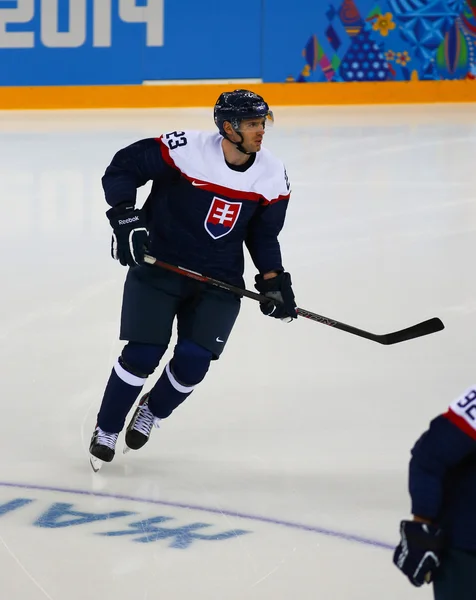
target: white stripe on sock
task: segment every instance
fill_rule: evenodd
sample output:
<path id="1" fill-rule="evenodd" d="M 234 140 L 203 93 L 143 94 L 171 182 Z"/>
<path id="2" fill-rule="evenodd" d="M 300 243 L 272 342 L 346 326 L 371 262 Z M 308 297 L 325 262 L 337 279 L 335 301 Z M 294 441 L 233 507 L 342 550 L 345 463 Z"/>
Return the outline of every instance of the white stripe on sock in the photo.
<path id="1" fill-rule="evenodd" d="M 147 379 L 136 376 L 132 374 L 126 370 L 120 365 L 119 361 L 117 361 L 114 366 L 114 370 L 119 378 L 126 383 L 132 386 L 138 387 L 142 387 L 145 383 Z"/>
<path id="2" fill-rule="evenodd" d="M 185 386 L 178 382 L 174 376 L 170 368 L 170 363 L 167 363 L 166 368 L 165 366 L 166 373 L 171 384 L 174 388 L 176 390 L 179 392 L 184 393 L 190 393 L 195 387 L 195 385 L 191 386 Z"/>

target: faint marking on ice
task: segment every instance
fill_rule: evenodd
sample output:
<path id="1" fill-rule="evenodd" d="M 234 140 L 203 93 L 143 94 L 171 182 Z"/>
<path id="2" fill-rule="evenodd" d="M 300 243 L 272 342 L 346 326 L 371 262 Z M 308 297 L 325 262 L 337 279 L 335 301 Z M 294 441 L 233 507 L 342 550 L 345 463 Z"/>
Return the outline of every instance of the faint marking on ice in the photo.
<path id="1" fill-rule="evenodd" d="M 8 553 L 20 568 L 28 579 L 44 594 L 44 596 L 50 600 L 54 600 L 53 599 L 33 576 L 24 565 L 21 561 L 11 549 L 2 537 L 0 535 L 0 541 L 5 548 Z"/>
<path id="2" fill-rule="evenodd" d="M 464 314 L 470 314 L 476 312 L 476 303 L 469 303 L 467 304 L 451 306 L 444 309 L 448 312 L 452 312 Z"/>
<path id="3" fill-rule="evenodd" d="M 360 149 L 361 141 L 357 139 L 353 145 L 347 141 L 343 143 L 346 151 L 340 153 L 337 157 L 317 163 L 315 173 L 318 177 L 323 173 L 329 178 L 330 171 L 340 169 L 342 165 L 347 165 L 351 155 L 354 167 L 363 161 L 367 161 L 369 157 L 386 155 L 394 153 L 414 151 L 423 148 L 431 148 L 437 146 L 443 146 L 447 147 L 451 144 L 466 143 L 474 143 L 475 139 L 474 136 L 466 137 L 444 138 L 425 141 L 402 143 L 397 143 L 385 146 L 382 145 L 374 149 Z M 374 138 L 380 142 L 387 141 L 380 138 Z M 360 150 L 356 153 L 357 144 Z M 326 148 L 322 149 L 325 153 Z"/>
<path id="4" fill-rule="evenodd" d="M 255 582 L 250 586 L 251 588 L 255 587 L 267 579 L 271 576 L 276 572 L 277 572 L 280 567 L 285 564 L 287 558 L 283 558 L 274 568 L 265 575 Z M 296 546 L 292 551 L 293 553 L 296 552 Z"/>
<path id="5" fill-rule="evenodd" d="M 66 304 L 61 302 L 50 303 L 34 311 L 21 315 L 18 319 L 10 320 L 7 327 L 3 328 L 0 334 L 0 340 L 5 340 L 13 333 L 17 334 L 18 330 L 23 329 L 36 322 L 45 319 L 53 318 L 55 319 L 68 317 L 82 305 L 90 301 L 99 295 L 104 293 L 116 280 L 108 280 L 100 284 L 89 287 L 77 294 L 74 301 Z"/>

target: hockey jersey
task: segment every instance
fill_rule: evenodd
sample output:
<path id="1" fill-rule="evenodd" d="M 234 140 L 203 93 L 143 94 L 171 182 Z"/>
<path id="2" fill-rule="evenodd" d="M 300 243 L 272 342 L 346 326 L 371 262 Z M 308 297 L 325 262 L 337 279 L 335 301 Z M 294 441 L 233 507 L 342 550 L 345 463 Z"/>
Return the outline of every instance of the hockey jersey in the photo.
<path id="1" fill-rule="evenodd" d="M 409 473 L 409 486 L 412 503 L 412 514 L 430 519 L 443 528 L 447 536 L 451 547 L 471 551 L 476 551 L 476 386 L 469 389 L 452 403 L 447 412 L 432 421 L 428 430 L 419 439 L 412 450 Z"/>
<path id="2" fill-rule="evenodd" d="M 284 165 L 264 148 L 250 159 L 251 166 L 244 171 L 236 170 L 225 161 L 221 143 L 223 139 L 219 133 L 195 131 L 174 131 L 155 138 L 141 140 L 119 151 L 114 157 L 102 179 L 106 200 L 110 206 L 136 202 L 136 189 L 152 179 L 152 189 L 143 209 L 146 213 L 150 237 L 150 253 L 159 259 L 239 286 L 243 286 L 244 257 L 243 248 L 245 244 L 257 269 L 261 273 L 283 269 L 278 236 L 283 226 L 290 195 L 290 188 Z"/>

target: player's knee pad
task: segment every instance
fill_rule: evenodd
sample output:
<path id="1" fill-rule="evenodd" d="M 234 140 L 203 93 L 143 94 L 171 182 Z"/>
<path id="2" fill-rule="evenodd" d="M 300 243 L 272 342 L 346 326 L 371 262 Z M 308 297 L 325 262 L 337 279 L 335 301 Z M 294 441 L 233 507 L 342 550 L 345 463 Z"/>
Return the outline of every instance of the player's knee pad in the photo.
<path id="1" fill-rule="evenodd" d="M 170 364 L 171 371 L 179 383 L 186 386 L 195 386 L 203 380 L 209 368 L 213 356 L 211 352 L 204 348 L 188 340 L 180 340 L 174 350 L 173 358 Z"/>
<path id="2" fill-rule="evenodd" d="M 119 365 L 134 376 L 145 379 L 154 372 L 157 367 L 167 348 L 167 345 L 162 345 L 146 344 L 134 342 L 129 342 L 124 348 L 119 359 Z"/>

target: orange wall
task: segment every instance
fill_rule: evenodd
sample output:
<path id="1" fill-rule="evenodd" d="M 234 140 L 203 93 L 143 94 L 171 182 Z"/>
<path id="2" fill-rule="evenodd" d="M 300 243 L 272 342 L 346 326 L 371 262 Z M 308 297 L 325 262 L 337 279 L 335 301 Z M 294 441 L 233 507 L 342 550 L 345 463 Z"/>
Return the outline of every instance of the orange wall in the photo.
<path id="1" fill-rule="evenodd" d="M 234 84 L 230 85 L 206 84 L 186 85 L 124 86 L 13 87 L 0 87 L 0 110 L 11 109 L 58 109 L 188 107 L 212 106 L 223 90 L 241 86 Z M 287 83 L 248 84 L 250 88 L 264 96 L 270 105 L 327 105 L 462 102 L 476 102 L 476 81 L 464 80 L 462 81 L 427 81 L 332 84 L 310 83 L 303 84 Z"/>

